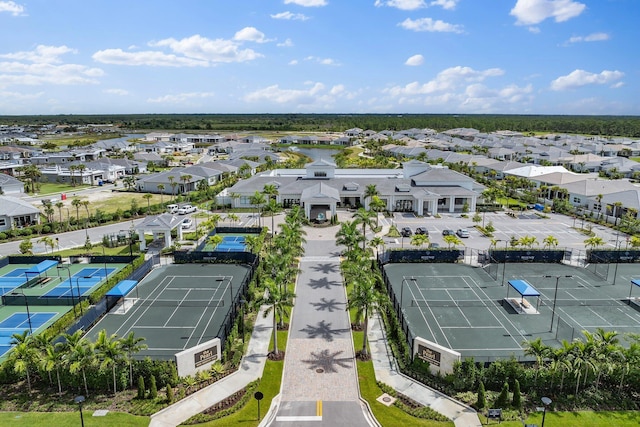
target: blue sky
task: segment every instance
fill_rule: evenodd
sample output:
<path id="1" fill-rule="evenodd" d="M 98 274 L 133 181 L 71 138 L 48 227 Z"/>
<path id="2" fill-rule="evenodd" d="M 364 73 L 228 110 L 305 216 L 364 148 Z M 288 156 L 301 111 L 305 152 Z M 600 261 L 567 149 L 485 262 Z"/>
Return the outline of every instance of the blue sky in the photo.
<path id="1" fill-rule="evenodd" d="M 0 114 L 219 113 L 377 113 L 640 114 L 640 57 L 638 53 L 640 0 L 187 0 L 183 1 L 145 0 L 0 0 Z"/>

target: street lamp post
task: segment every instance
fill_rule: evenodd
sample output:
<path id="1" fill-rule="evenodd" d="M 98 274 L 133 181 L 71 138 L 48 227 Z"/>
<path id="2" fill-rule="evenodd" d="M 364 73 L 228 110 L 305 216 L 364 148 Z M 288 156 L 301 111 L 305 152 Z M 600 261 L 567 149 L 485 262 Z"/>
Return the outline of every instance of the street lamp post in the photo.
<path id="1" fill-rule="evenodd" d="M 71 291 L 71 300 L 73 308 L 74 314 L 74 316 L 77 320 L 77 312 L 75 306 L 75 302 L 73 294 L 72 279 L 71 281 L 70 267 L 63 264 L 59 264 L 55 267 L 57 267 L 57 269 L 66 269 L 68 273 L 69 286 Z"/>
<path id="2" fill-rule="evenodd" d="M 74 401 L 77 405 L 78 404 L 80 415 L 81 422 L 81 426 L 84 427 L 84 422 L 82 409 L 82 405 L 85 401 L 85 397 L 81 395 L 76 397 L 75 397 Z"/>
<path id="3" fill-rule="evenodd" d="M 19 292 L 12 292 L 11 295 L 15 296 L 20 295 L 24 298 L 25 306 L 27 313 L 29 329 L 30 334 L 32 335 L 33 333 L 31 320 L 28 302 L 27 296 L 25 295 L 23 291 Z"/>
<path id="4" fill-rule="evenodd" d="M 571 275 L 564 275 L 557 276 L 549 275 L 545 275 L 544 278 L 554 278 L 556 279 L 554 295 L 552 310 L 552 312 L 551 323 L 549 332 L 552 332 L 553 324 L 555 315 L 555 311 L 557 299 L 558 287 L 559 283 L 559 279 L 563 277 L 568 278 L 574 277 Z"/>
<path id="5" fill-rule="evenodd" d="M 503 265 L 502 281 L 501 285 L 504 286 L 505 282 L 505 274 L 507 262 L 508 245 L 509 241 L 508 240 L 504 240 L 505 244 L 504 262 Z M 498 242 L 502 242 L 502 240 L 496 240 L 496 244 Z"/>
<path id="6" fill-rule="evenodd" d="M 547 408 L 552 402 L 552 400 L 550 398 L 546 397 L 542 397 L 541 400 L 544 406 L 543 415 L 541 425 L 541 427 L 544 427 L 545 423 L 546 414 Z"/>

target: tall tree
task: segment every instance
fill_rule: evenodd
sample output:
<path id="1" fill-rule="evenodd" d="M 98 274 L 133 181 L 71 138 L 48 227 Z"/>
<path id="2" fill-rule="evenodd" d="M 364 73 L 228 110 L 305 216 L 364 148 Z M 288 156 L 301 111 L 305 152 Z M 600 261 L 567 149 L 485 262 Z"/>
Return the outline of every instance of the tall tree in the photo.
<path id="1" fill-rule="evenodd" d="M 127 336 L 120 339 L 120 345 L 122 350 L 126 353 L 126 357 L 129 367 L 130 387 L 133 388 L 133 356 L 148 347 L 145 343 L 144 345 L 145 338 L 141 337 L 136 337 L 134 332 L 132 330 Z"/>
<path id="2" fill-rule="evenodd" d="M 108 336 L 106 330 L 102 329 L 98 334 L 95 344 L 96 355 L 100 369 L 111 369 L 113 381 L 113 393 L 117 393 L 116 373 L 117 367 L 122 361 L 124 353 L 120 341 L 115 334 Z"/>
<path id="3" fill-rule="evenodd" d="M 361 352 L 365 357 L 368 355 L 367 343 L 368 325 L 368 321 L 370 314 L 381 306 L 383 300 L 381 294 L 375 289 L 375 278 L 369 276 L 354 282 L 348 297 L 347 310 L 355 308 L 357 313 L 356 317 L 362 319 L 364 323 L 363 330 L 363 346 Z"/>
<path id="4" fill-rule="evenodd" d="M 21 333 L 12 334 L 10 344 L 14 346 L 9 354 L 9 362 L 13 367 L 14 372 L 27 375 L 26 376 L 29 394 L 32 391 L 31 376 L 30 372 L 36 361 L 38 356 L 33 344 L 32 337 L 27 329 Z"/>
<path id="5" fill-rule="evenodd" d="M 353 216 L 355 223 L 362 225 L 362 235 L 364 238 L 362 242 L 362 250 L 365 251 L 366 239 L 366 227 L 373 228 L 373 213 L 364 209 L 365 208 L 359 208 Z"/>

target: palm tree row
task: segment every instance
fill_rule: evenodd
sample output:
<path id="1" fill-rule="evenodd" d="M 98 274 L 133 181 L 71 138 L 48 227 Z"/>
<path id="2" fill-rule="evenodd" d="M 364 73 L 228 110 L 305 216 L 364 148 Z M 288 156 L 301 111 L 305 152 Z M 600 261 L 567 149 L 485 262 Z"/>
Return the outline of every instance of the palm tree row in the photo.
<path id="1" fill-rule="evenodd" d="M 639 391 L 640 379 L 640 335 L 630 334 L 625 337 L 631 342 L 627 348 L 620 343 L 618 332 L 598 328 L 595 332 L 583 331 L 584 339 L 577 339 L 571 342 L 564 340 L 559 348 L 549 346 L 543 343 L 540 338 L 524 343 L 525 349 L 525 354 L 535 357 L 535 377 L 534 382 L 536 387 L 559 393 L 563 393 L 567 386 L 571 387 L 575 398 L 581 388 L 593 387 L 596 391 L 602 387 L 617 393 L 630 395 Z"/>
<path id="2" fill-rule="evenodd" d="M 367 345 L 368 318 L 385 303 L 384 295 L 381 291 L 382 279 L 377 269 L 372 268 L 369 249 L 367 249 L 366 226 L 372 227 L 372 220 L 373 216 L 370 212 L 360 208 L 354 216 L 354 220 L 341 223 L 340 229 L 336 232 L 336 243 L 347 247 L 343 253 L 344 259 L 341 265 L 344 281 L 348 288 L 348 295 L 347 310 L 354 310 L 354 319 L 355 325 L 363 329 L 363 346 L 359 353 L 361 358 L 368 359 L 369 355 Z M 373 237 L 370 242 L 369 247 L 379 247 L 383 243 L 380 238 Z M 362 231 L 357 227 L 362 224 Z"/>
<path id="3" fill-rule="evenodd" d="M 298 258 L 304 254 L 303 244 L 305 232 L 302 227 L 304 223 L 304 213 L 300 206 L 294 206 L 285 217 L 285 222 L 280 225 L 280 232 L 274 238 L 268 253 L 263 258 L 261 265 L 262 269 L 263 283 L 262 295 L 256 301 L 256 306 L 266 305 L 268 307 L 264 314 L 267 315 L 273 311 L 273 340 L 274 344 L 273 351 L 274 355 L 278 356 L 277 333 L 278 327 L 284 327 L 285 318 L 289 315 L 295 295 L 292 289 L 299 271 L 298 264 Z"/>
<path id="4" fill-rule="evenodd" d="M 133 387 L 133 359 L 135 354 L 147 348 L 143 342 L 144 338 L 136 337 L 133 331 L 125 337 L 119 338 L 114 334 L 109 336 L 105 330 L 100 331 L 94 343 L 83 335 L 83 331 L 79 330 L 72 334 L 63 334 L 63 339 L 56 342 L 44 334 L 30 335 L 26 330 L 21 334 L 13 334 L 11 342 L 14 346 L 5 362 L 4 369 L 12 370 L 17 374 L 26 378 L 28 391 L 31 392 L 34 378 L 42 378 L 46 373 L 52 385 L 52 373 L 55 373 L 58 394 L 62 395 L 64 385 L 69 386 L 74 385 L 76 380 L 81 382 L 85 391 L 85 396 L 89 396 L 89 388 L 87 380 L 88 375 L 93 378 L 97 373 L 109 373 L 111 378 L 105 386 L 108 391 L 117 392 L 117 386 L 118 370 L 127 364 L 129 369 L 129 386 Z M 63 384 L 65 379 L 68 384 Z"/>

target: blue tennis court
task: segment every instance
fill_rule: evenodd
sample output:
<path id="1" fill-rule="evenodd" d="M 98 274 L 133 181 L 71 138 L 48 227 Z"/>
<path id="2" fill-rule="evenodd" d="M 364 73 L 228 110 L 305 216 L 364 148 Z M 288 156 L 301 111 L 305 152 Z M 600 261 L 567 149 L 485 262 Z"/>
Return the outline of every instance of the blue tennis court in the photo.
<path id="1" fill-rule="evenodd" d="M 0 323 L 0 357 L 1 357 L 12 348 L 11 342 L 13 334 L 20 334 L 29 329 L 31 323 L 31 330 L 35 331 L 57 315 L 59 313 L 43 312 L 33 313 L 29 316 L 26 312 L 19 312 L 13 314 L 1 322 Z"/>
<path id="2" fill-rule="evenodd" d="M 75 297 L 82 296 L 89 292 L 92 288 L 100 282 L 103 278 L 99 276 L 89 277 L 91 276 L 77 277 L 73 276 L 71 282 L 67 279 L 41 297 L 48 298 Z"/>
<path id="3" fill-rule="evenodd" d="M 83 278 L 92 277 L 98 277 L 103 278 L 112 273 L 117 269 L 113 268 L 100 268 L 84 268 L 80 271 L 74 274 L 73 278 L 79 277 Z"/>
<path id="4" fill-rule="evenodd" d="M 26 277 L 25 272 L 29 271 L 29 269 L 27 268 L 17 268 L 1 277 L 7 278 Z"/>
<path id="5" fill-rule="evenodd" d="M 9 294 L 17 288 L 24 284 L 28 280 L 24 277 L 10 277 L 4 276 L 0 278 L 0 295 Z"/>
<path id="6" fill-rule="evenodd" d="M 223 236 L 223 243 L 244 243 L 245 241 L 245 236 Z"/>

